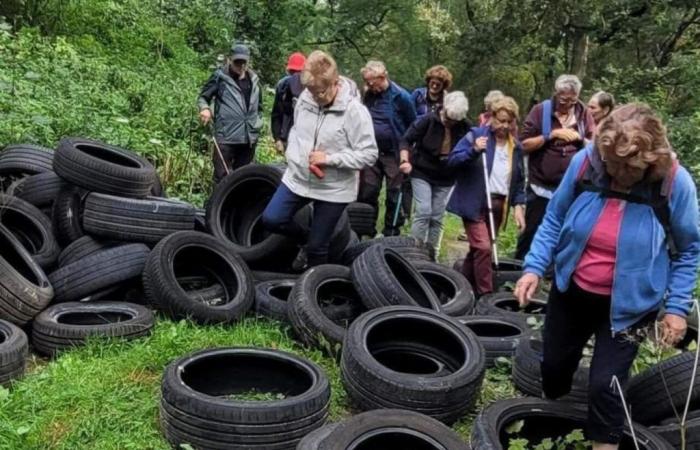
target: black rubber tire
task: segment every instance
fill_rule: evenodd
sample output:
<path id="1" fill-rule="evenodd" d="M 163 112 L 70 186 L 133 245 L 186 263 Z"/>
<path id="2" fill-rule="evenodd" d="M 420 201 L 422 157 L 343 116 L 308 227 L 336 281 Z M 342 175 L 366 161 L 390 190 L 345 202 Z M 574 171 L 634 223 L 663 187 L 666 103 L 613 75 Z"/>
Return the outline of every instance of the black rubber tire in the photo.
<path id="1" fill-rule="evenodd" d="M 678 422 L 674 422 L 662 425 L 650 426 L 650 430 L 656 433 L 672 445 L 674 449 L 696 450 L 700 450 L 700 418 L 695 418 L 687 420 L 684 428 L 685 436 L 685 447 L 682 446 L 682 432 Z"/>
<path id="2" fill-rule="evenodd" d="M 33 318 L 48 305 L 54 295 L 54 291 L 48 279 L 43 271 L 26 250 L 7 228 L 0 224 L 0 317 L 21 327 Z"/>
<path id="3" fill-rule="evenodd" d="M 282 270 L 289 267 L 298 253 L 298 248 L 293 239 L 277 234 L 270 234 L 264 231 L 262 224 L 261 217 L 265 207 L 281 182 L 282 173 L 279 169 L 269 166 L 251 164 L 236 170 L 222 180 L 215 188 L 207 204 L 207 226 L 212 235 L 220 240 L 229 242 L 234 250 L 238 254 L 255 270 Z"/>
<path id="4" fill-rule="evenodd" d="M 193 231 L 182 231 L 169 235 L 158 243 L 149 256 L 143 274 L 143 283 L 146 294 L 150 302 L 173 318 L 190 318 L 199 323 L 228 323 L 238 320 L 254 305 L 254 286 L 249 269 L 231 245 L 210 235 Z M 193 273 L 199 275 L 204 274 L 210 277 L 211 284 L 217 283 L 224 287 L 226 294 L 222 300 L 216 304 L 202 303 L 191 298 L 178 282 L 176 278 Z"/>
<path id="5" fill-rule="evenodd" d="M 145 197 L 149 195 L 157 177 L 155 168 L 144 158 L 131 151 L 97 141 L 80 138 L 64 138 L 59 143 L 55 154 L 53 166 L 55 172 L 63 179 L 75 185 L 92 192 L 98 192 L 128 197 Z"/>
<path id="6" fill-rule="evenodd" d="M 85 231 L 93 235 L 108 239 L 155 244 L 168 235 L 178 231 L 188 231 L 194 229 L 195 208 L 188 203 L 154 197 L 148 197 L 144 199 L 134 199 L 90 192 L 85 201 L 83 217 L 83 227 Z"/>
<path id="7" fill-rule="evenodd" d="M 350 323 L 366 310 L 359 295 L 352 282 L 350 269 L 344 266 L 328 264 L 314 267 L 306 271 L 296 282 L 290 295 L 289 310 L 289 319 L 295 332 L 302 342 L 308 345 L 324 349 L 331 354 L 337 354 Z M 337 318 L 329 317 L 327 306 L 336 307 L 343 306 L 351 311 L 348 318 Z"/>
<path id="8" fill-rule="evenodd" d="M 66 184 L 58 175 L 51 171 L 33 175 L 23 179 L 17 186 L 13 192 L 14 195 L 30 203 L 39 208 L 50 208 L 62 187 Z"/>
<path id="9" fill-rule="evenodd" d="M 324 441 L 330 434 L 338 425 L 337 423 L 331 423 L 323 426 L 306 435 L 297 445 L 296 450 L 319 450 L 321 445 Z"/>
<path id="10" fill-rule="evenodd" d="M 321 450 L 346 450 L 350 448 L 376 449 L 471 450 L 468 444 L 464 442 L 456 432 L 440 422 L 426 415 L 410 411 L 395 409 L 382 409 L 362 413 L 349 418 L 335 425 L 328 433 L 317 448 Z"/>
<path id="11" fill-rule="evenodd" d="M 369 309 L 394 305 L 410 305 L 423 307 L 441 311 L 441 305 L 434 291 L 411 263 L 395 251 L 380 244 L 371 246 L 355 259 L 351 267 L 352 280 L 365 305 Z"/>
<path id="12" fill-rule="evenodd" d="M 289 306 L 288 299 L 296 280 L 292 279 L 281 279 L 261 282 L 255 284 L 255 311 L 260 315 L 282 322 L 288 322 L 288 310 Z"/>
<path id="13" fill-rule="evenodd" d="M 626 388 L 627 401 L 634 412 L 635 420 L 646 425 L 652 425 L 666 418 L 674 416 L 674 411 L 682 411 L 686 403 L 695 356 L 695 352 L 684 352 L 660 363 L 631 378 Z M 695 377 L 690 402 L 690 410 L 700 409 L 700 377 Z"/>
<path id="14" fill-rule="evenodd" d="M 535 397 L 543 397 L 541 367 L 542 355 L 542 342 L 540 336 L 533 335 L 528 339 L 522 339 L 515 352 L 512 369 L 512 376 L 513 382 L 518 389 L 527 395 Z M 557 400 L 573 403 L 588 404 L 588 387 L 589 367 L 582 361 L 573 376 L 571 391 Z"/>
<path id="15" fill-rule="evenodd" d="M 327 417 L 330 397 L 330 384 L 324 373 L 316 364 L 294 355 L 276 350 L 249 348 L 221 348 L 200 351 L 180 358 L 167 366 L 162 380 L 161 421 L 167 440 L 176 446 L 187 441 L 199 448 L 294 449 L 302 437 L 323 425 Z M 241 400 L 228 397 L 233 394 L 251 392 L 284 393 L 287 398 L 264 401 Z"/>
<path id="16" fill-rule="evenodd" d="M 64 247 L 85 235 L 82 224 L 84 202 L 89 192 L 75 186 L 66 184 L 58 193 L 53 205 L 52 214 L 52 218 L 55 235 L 60 245 Z"/>
<path id="17" fill-rule="evenodd" d="M 462 316 L 471 314 L 475 306 L 476 302 L 475 296 L 471 285 L 467 279 L 459 272 L 437 263 L 426 261 L 413 261 L 412 264 L 425 279 L 434 291 L 440 302 L 443 313 L 452 316 Z"/>
<path id="18" fill-rule="evenodd" d="M 341 377 L 349 397 L 354 405 L 361 410 L 385 408 L 398 408 L 423 413 L 449 424 L 454 422 L 472 410 L 478 397 L 485 370 L 484 350 L 474 334 L 455 319 L 440 313 L 423 308 L 407 306 L 394 306 L 372 310 L 362 315 L 351 324 L 345 336 L 341 361 Z"/>
<path id="19" fill-rule="evenodd" d="M 351 265 L 359 255 L 372 246 L 379 244 L 383 245 L 394 250 L 405 258 L 411 261 L 433 261 L 433 251 L 412 237 L 398 236 L 392 236 L 362 241 L 353 246 L 348 247 L 344 252 L 342 258 L 343 265 Z"/>
<path id="20" fill-rule="evenodd" d="M 297 279 L 301 275 L 298 273 L 287 273 L 277 272 L 259 271 L 253 270 L 251 272 L 253 278 L 256 283 L 268 281 L 281 280 Z"/>
<path id="21" fill-rule="evenodd" d="M 98 252 L 119 245 L 119 243 L 115 241 L 98 240 L 90 236 L 86 235 L 74 241 L 62 250 L 58 258 L 58 266 L 62 267 Z"/>
<path id="22" fill-rule="evenodd" d="M 533 317 L 540 321 L 544 321 L 546 309 L 547 299 L 543 297 L 533 297 L 529 304 L 524 308 L 520 308 L 516 299 L 511 292 L 502 292 L 500 293 L 488 294 L 481 297 L 477 303 L 476 313 L 482 315 L 502 315 L 517 318 L 524 318 Z"/>
<path id="23" fill-rule="evenodd" d="M 507 285 L 514 285 L 522 275 L 523 261 L 509 258 L 499 258 L 498 270 L 493 272 L 493 287 L 496 292 L 502 292 L 511 290 Z"/>
<path id="24" fill-rule="evenodd" d="M 15 325 L 7 321 L 0 319 L 0 386 L 8 385 L 10 381 L 20 378 L 24 373 L 26 360 L 28 353 L 28 340 L 24 331 Z"/>
<path id="25" fill-rule="evenodd" d="M 57 260 L 60 253 L 60 248 L 53 233 L 51 220 L 42 213 L 38 208 L 23 200 L 16 197 L 0 194 L 0 221 L 21 243 L 43 270 L 51 268 Z"/>
<path id="26" fill-rule="evenodd" d="M 54 151 L 45 147 L 29 144 L 12 144 L 6 146 L 0 153 L 0 177 L 9 176 L 14 176 L 21 177 L 40 173 L 53 171 L 53 165 Z"/>
<path id="27" fill-rule="evenodd" d="M 564 436 L 574 429 L 584 428 L 587 418 L 587 414 L 584 408 L 574 407 L 570 404 L 531 398 L 514 398 L 495 402 L 488 406 L 479 414 L 473 423 L 471 437 L 471 445 L 474 450 L 501 450 L 507 448 L 509 439 L 523 437 L 529 440 L 531 444 L 536 444 L 548 437 L 553 438 Z M 640 450 L 673 450 L 672 446 L 662 438 L 647 428 L 635 423 L 634 427 L 636 436 L 640 445 Z M 504 431 L 507 426 L 523 419 L 524 425 L 518 433 L 509 434 Z M 621 448 L 635 448 L 627 427 L 621 444 Z"/>
<path id="28" fill-rule="evenodd" d="M 141 276 L 150 249 L 144 245 L 136 243 L 123 245 L 96 252 L 91 255 L 61 267 L 50 274 L 49 278 L 54 289 L 56 302 L 67 302 L 80 300 L 104 289 L 118 285 Z"/>
<path id="29" fill-rule="evenodd" d="M 197 208 L 195 211 L 194 226 L 194 230 L 200 232 L 209 233 L 206 223 L 206 210 L 202 208 Z"/>
<path id="30" fill-rule="evenodd" d="M 368 204 L 359 202 L 353 202 L 348 205 L 346 210 L 349 217 L 351 229 L 360 237 L 367 236 L 374 237 L 376 232 L 375 223 L 376 212 L 374 207 Z"/>
<path id="31" fill-rule="evenodd" d="M 32 326 L 32 342 L 35 349 L 45 355 L 54 356 L 59 352 L 82 344 L 90 337 L 100 337 L 121 338 L 130 340 L 150 334 L 154 324 L 154 316 L 151 310 L 145 306 L 123 302 L 107 302 L 87 303 L 68 302 L 51 306 L 38 315 L 35 319 Z"/>
<path id="32" fill-rule="evenodd" d="M 497 359 L 502 357 L 510 359 L 514 357 L 516 350 L 521 342 L 530 338 L 531 331 L 525 320 L 502 316 L 483 316 L 475 315 L 459 317 L 457 319 L 475 333 L 484 348 L 487 367 L 493 367 Z"/>

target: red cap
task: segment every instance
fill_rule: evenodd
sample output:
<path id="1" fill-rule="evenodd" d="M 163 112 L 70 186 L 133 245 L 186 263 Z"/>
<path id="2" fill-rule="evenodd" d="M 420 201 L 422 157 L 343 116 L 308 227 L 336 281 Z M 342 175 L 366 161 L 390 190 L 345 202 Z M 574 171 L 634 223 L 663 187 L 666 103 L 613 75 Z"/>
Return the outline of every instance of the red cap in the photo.
<path id="1" fill-rule="evenodd" d="M 299 71 L 303 70 L 304 65 L 306 60 L 306 58 L 303 53 L 295 52 L 289 56 L 287 64 L 287 70 Z"/>

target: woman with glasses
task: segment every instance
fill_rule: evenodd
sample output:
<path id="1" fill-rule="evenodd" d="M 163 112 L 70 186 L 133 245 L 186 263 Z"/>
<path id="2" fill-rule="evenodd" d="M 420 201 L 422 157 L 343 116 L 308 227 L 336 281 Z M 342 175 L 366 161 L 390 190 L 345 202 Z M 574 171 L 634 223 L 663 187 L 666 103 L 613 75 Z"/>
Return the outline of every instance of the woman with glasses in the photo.
<path id="1" fill-rule="evenodd" d="M 437 65 L 428 69 L 425 74 L 425 87 L 418 88 L 413 91 L 412 96 L 418 118 L 438 111 L 443 105 L 445 96 L 451 87 L 453 78 L 451 73 L 444 65 Z"/>

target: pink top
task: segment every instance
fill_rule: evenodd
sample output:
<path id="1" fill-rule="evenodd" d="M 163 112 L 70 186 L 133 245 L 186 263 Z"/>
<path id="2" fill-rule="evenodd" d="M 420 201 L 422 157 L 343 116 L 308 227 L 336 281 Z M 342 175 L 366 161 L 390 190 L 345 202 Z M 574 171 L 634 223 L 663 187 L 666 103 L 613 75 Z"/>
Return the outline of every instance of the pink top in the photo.
<path id="1" fill-rule="evenodd" d="M 584 290 L 592 293 L 611 296 L 616 256 L 616 248 L 619 230 L 623 215 L 625 202 L 618 199 L 607 199 L 602 212 L 592 231 L 583 253 L 573 275 L 574 282 Z"/>

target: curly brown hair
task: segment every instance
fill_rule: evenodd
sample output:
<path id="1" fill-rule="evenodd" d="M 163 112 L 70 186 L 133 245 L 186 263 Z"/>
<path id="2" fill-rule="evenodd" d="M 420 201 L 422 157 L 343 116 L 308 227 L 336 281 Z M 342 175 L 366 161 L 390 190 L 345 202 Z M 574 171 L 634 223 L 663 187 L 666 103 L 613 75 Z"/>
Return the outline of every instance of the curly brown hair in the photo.
<path id="1" fill-rule="evenodd" d="M 618 107 L 600 123 L 595 140 L 596 147 L 604 161 L 608 161 L 618 165 L 624 164 L 628 171 L 645 171 L 644 178 L 648 181 L 655 181 L 664 178 L 673 165 L 676 156 L 667 137 L 667 131 L 661 120 L 648 105 L 640 103 L 632 103 Z"/>
<path id="2" fill-rule="evenodd" d="M 442 81 L 444 90 L 449 90 L 452 85 L 453 77 L 450 71 L 443 65 L 437 65 L 428 69 L 425 73 L 425 79 L 426 85 L 429 84 L 430 79 L 436 78 Z"/>

